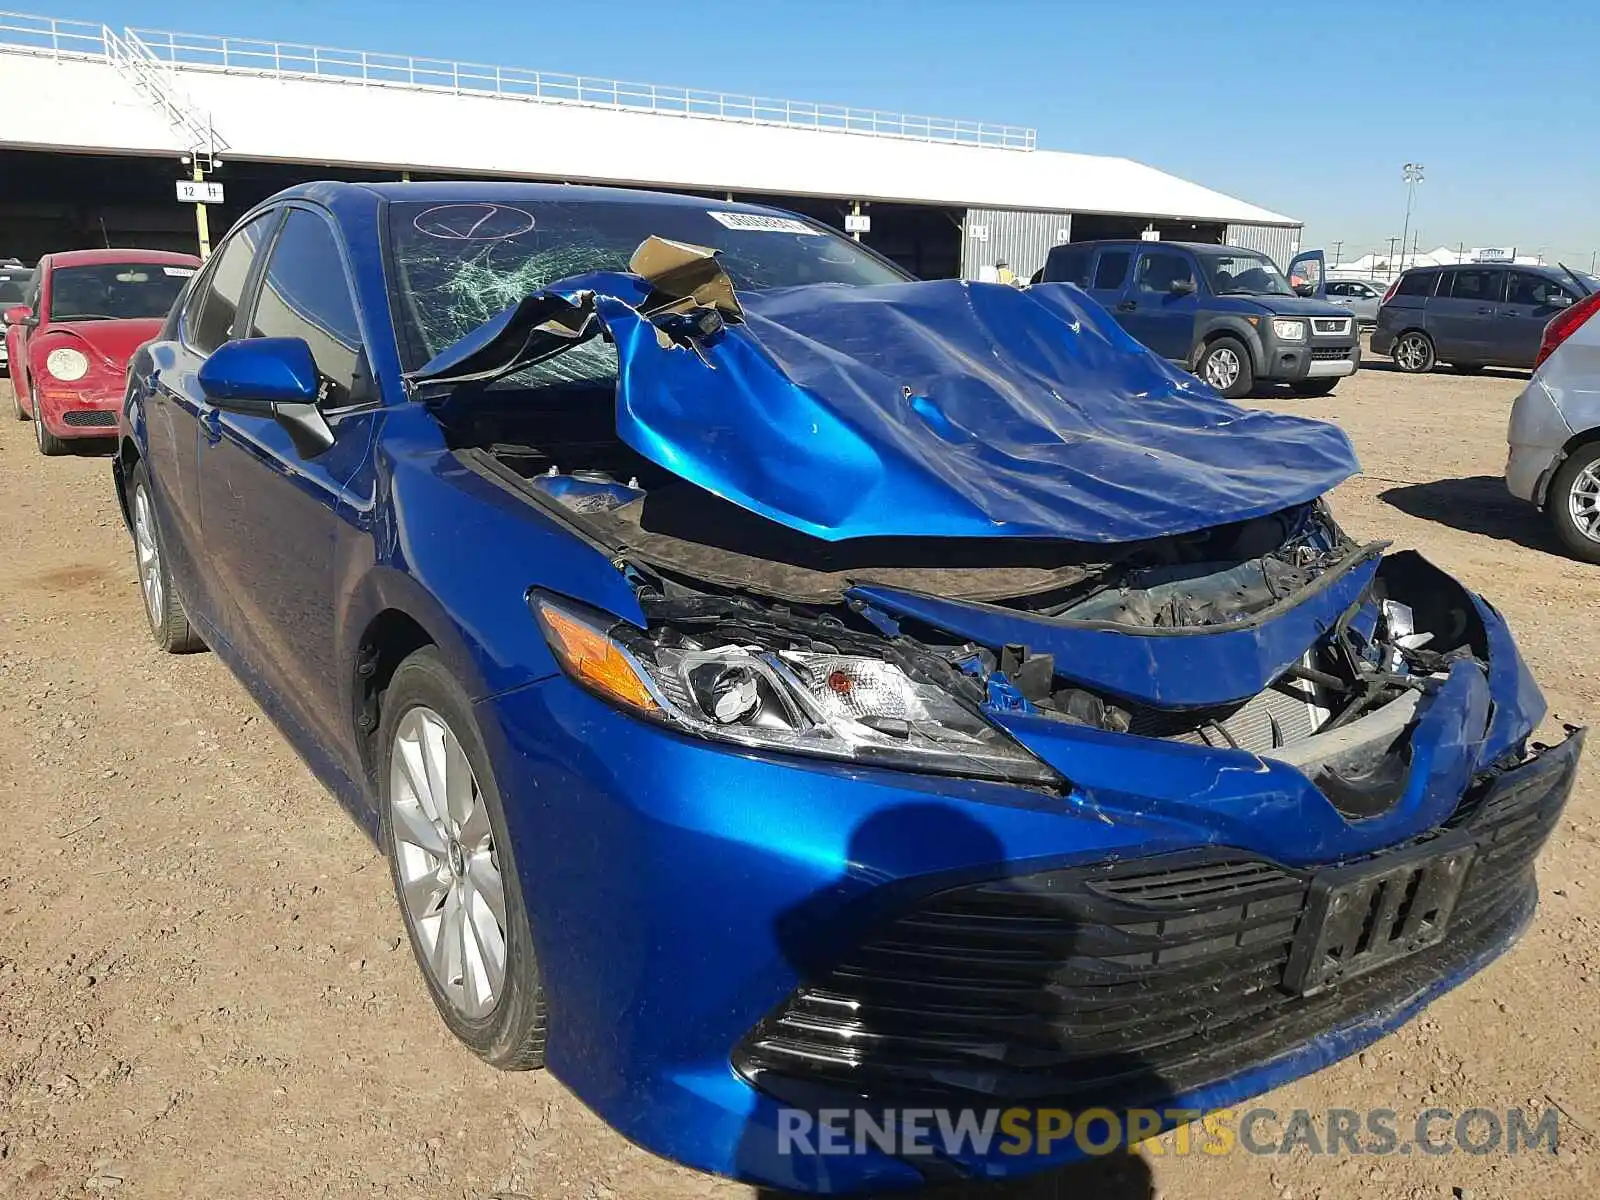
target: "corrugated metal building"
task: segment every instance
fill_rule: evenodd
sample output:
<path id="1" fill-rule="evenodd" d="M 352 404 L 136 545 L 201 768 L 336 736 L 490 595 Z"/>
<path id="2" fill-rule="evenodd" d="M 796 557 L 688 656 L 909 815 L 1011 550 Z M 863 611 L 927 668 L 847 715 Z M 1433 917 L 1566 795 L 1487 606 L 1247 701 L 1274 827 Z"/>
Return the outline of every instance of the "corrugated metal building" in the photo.
<path id="1" fill-rule="evenodd" d="M 1050 247 L 1071 240 L 1072 216 L 1069 212 L 1044 212 L 970 207 L 967 211 L 963 234 L 961 273 L 965 279 L 983 278 L 1003 263 L 1025 280 L 1042 266 Z"/>
<path id="2" fill-rule="evenodd" d="M 1271 258 L 1281 267 L 1287 267 L 1291 259 L 1300 252 L 1302 228 L 1298 225 L 1280 226 L 1253 224 L 1229 224 L 1225 242 L 1259 251 Z"/>
<path id="3" fill-rule="evenodd" d="M 367 52 L 0 14 L 0 180 L 0 248 L 23 255 L 137 233 L 141 244 L 193 247 L 193 211 L 174 203 L 173 183 L 183 156 L 215 168 L 228 196 L 212 223 L 220 229 L 247 206 L 286 185 L 314 178 L 505 177 L 646 187 L 783 204 L 844 228 L 848 214 L 870 218 L 864 241 L 920 274 L 984 276 L 1002 260 L 1024 278 L 1039 267 L 1049 246 L 1065 239 L 1133 235 L 1150 226 L 1163 236 L 1219 241 L 1227 235 L 1275 254 L 1299 238 L 1299 221 L 1127 159 L 1040 150 L 1032 129 Z M 40 204 L 55 215 L 38 225 Z"/>

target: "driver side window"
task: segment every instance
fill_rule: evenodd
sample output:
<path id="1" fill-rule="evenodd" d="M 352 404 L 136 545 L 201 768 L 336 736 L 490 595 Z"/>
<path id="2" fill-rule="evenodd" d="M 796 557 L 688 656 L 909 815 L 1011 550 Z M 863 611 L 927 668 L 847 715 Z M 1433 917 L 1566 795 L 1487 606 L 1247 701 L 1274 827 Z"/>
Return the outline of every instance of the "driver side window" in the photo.
<path id="1" fill-rule="evenodd" d="M 1169 252 L 1146 252 L 1141 257 L 1136 274 L 1136 287 L 1142 293 L 1166 295 L 1173 293 L 1175 285 L 1186 282 L 1193 286 L 1193 274 L 1188 260 L 1183 255 Z"/>
<path id="2" fill-rule="evenodd" d="M 259 216 L 227 239 L 207 268 L 206 274 L 192 293 L 182 319 L 184 339 L 200 354 L 209 355 L 230 338 L 255 254 L 278 214 L 270 212 Z"/>
<path id="3" fill-rule="evenodd" d="M 355 304 L 343 267 L 344 255 L 329 223 L 314 212 L 294 207 L 270 250 L 265 274 L 251 320 L 250 337 L 291 337 L 305 340 L 325 384 L 319 406 L 330 410 L 373 399 Z"/>

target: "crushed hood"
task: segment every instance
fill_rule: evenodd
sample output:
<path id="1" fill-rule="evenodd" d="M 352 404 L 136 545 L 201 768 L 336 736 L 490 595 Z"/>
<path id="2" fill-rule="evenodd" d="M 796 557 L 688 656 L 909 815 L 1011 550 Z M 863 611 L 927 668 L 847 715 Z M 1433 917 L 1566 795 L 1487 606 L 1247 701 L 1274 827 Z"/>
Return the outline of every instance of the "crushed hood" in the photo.
<path id="1" fill-rule="evenodd" d="M 555 355 L 602 333 L 615 342 L 620 363 L 615 418 L 619 437 L 644 457 L 726 501 L 816 539 L 1024 537 L 1113 544 L 1182 533 L 1261 516 L 1319 497 L 1359 469 L 1344 432 L 1323 422 L 1239 408 L 1133 341 L 1094 303 L 1067 285 L 1007 286 L 946 280 L 863 287 L 823 284 L 735 295 L 710 251 L 650 238 L 633 258 L 633 273 L 596 273 L 553 284 L 462 339 L 410 377 L 414 383 L 486 380 Z"/>

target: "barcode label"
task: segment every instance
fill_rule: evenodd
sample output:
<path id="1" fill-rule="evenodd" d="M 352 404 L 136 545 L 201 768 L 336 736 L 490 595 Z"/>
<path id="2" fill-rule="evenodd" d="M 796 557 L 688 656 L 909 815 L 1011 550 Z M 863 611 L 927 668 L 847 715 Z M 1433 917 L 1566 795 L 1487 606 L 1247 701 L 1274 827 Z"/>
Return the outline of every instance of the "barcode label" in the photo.
<path id="1" fill-rule="evenodd" d="M 779 232 L 793 234 L 822 236 L 822 231 L 797 219 L 756 214 L 713 210 L 708 210 L 708 215 L 721 224 L 730 229 L 755 232 Z"/>

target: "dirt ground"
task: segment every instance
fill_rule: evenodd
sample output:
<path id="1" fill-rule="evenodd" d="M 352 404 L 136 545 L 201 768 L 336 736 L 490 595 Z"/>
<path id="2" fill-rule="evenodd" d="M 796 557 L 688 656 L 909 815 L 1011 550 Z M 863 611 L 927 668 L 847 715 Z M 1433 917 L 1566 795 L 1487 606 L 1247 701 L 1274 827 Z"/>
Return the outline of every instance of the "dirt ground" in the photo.
<path id="1" fill-rule="evenodd" d="M 547 1074 L 501 1075 L 479 1065 L 444 1032 L 411 961 L 383 862 L 215 658 L 160 656 L 146 633 L 132 559 L 103 457 L 42 458 L 0 394 L 0 818 L 6 849 L 0 857 L 0 1196 L 231 1197 L 627 1198 L 750 1197 L 751 1189 L 675 1167 L 623 1142 Z M 969 1189 L 962 1196 L 1091 1200 L 1284 1200 L 1592 1197 L 1600 1188 L 1600 769 L 1592 749 L 1570 809 L 1542 863 L 1542 903 L 1535 925 L 1513 952 L 1370 1051 L 1264 1097 L 1277 1110 L 1391 1107 L 1406 1117 L 1428 1107 L 1563 1109 L 1561 1151 L 1517 1156 L 1175 1156 L 1173 1135 L 1142 1151 L 1003 1190 Z M 1559 720 L 1582 724 L 1600 717 L 1600 569 L 1562 558 L 1538 517 L 1505 494 L 1500 482 L 1507 410 L 1525 375 L 1403 377 L 1381 368 L 1364 371 L 1327 400 L 1267 402 L 1335 420 L 1353 435 L 1367 472 L 1338 490 L 1336 512 L 1353 533 L 1417 547 L 1502 607 Z"/>

